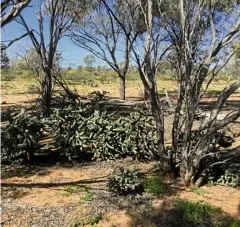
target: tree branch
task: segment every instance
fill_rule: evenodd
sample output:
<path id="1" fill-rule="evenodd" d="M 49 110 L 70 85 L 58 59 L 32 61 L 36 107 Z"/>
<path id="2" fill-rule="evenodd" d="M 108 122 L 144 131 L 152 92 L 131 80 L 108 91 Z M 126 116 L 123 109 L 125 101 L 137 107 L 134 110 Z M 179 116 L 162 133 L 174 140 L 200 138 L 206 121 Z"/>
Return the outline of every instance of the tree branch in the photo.
<path id="1" fill-rule="evenodd" d="M 11 0 L 6 0 L 1 2 L 1 28 L 3 27 L 15 19 L 21 12 L 30 2 L 32 0 L 15 0 L 17 1 Z M 5 12 L 8 7 L 8 6 L 12 6 L 10 10 L 7 12 Z M 11 2 L 12 4 L 9 3 Z"/>

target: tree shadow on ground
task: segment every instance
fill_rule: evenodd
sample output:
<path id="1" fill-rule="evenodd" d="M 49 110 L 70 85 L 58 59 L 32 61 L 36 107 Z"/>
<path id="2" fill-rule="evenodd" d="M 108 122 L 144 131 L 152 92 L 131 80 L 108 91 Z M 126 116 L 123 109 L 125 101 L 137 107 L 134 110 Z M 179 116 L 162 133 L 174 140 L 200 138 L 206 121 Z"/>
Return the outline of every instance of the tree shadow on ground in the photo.
<path id="1" fill-rule="evenodd" d="M 1 196 L 3 200 L 6 199 L 16 199 L 21 198 L 29 194 L 30 193 L 26 191 L 22 188 L 12 187 L 8 187 L 6 188 L 2 188 L 1 192 Z"/>
<path id="2" fill-rule="evenodd" d="M 152 209 L 152 205 L 153 201 L 162 201 L 166 198 L 180 194 L 183 189 L 179 187 L 180 188 L 172 188 L 171 183 L 167 184 L 167 190 L 162 194 L 158 195 L 154 195 L 151 193 L 146 192 L 145 188 L 144 186 L 142 192 L 141 190 L 135 193 L 134 192 L 130 194 L 124 196 L 120 196 L 112 193 L 108 191 L 93 191 L 96 196 L 95 204 L 96 203 L 100 210 L 104 210 L 106 213 L 114 211 L 123 211 L 130 215 L 131 216 L 134 214 L 147 214 Z M 144 227 L 148 225 L 143 225 Z"/>
<path id="3" fill-rule="evenodd" d="M 240 99 L 235 99 L 237 100 L 227 100 L 225 103 L 224 107 L 221 109 L 227 111 L 233 110 L 234 107 L 235 109 L 239 108 L 240 104 Z M 216 106 L 214 105 L 218 102 L 216 101 L 200 101 L 199 106 L 202 109 L 208 111 L 206 110 L 210 110 Z"/>
<path id="4" fill-rule="evenodd" d="M 154 208 L 152 207 L 144 212 L 140 212 L 128 213 L 131 217 L 131 222 L 129 226 L 136 227 L 158 227 L 162 226 L 167 227 L 226 227 L 231 227 L 240 226 L 240 221 L 231 217 L 218 208 L 216 208 L 210 205 L 198 202 L 193 202 L 186 200 L 179 200 L 181 199 L 174 200 L 170 199 L 166 199 L 162 203 L 160 207 Z"/>
<path id="5" fill-rule="evenodd" d="M 71 168 L 74 166 L 91 165 L 93 158 L 94 153 L 88 152 L 87 152 L 83 154 L 72 157 L 72 160 L 69 160 L 68 156 L 67 156 L 60 151 L 54 149 L 53 141 L 52 138 L 48 139 L 43 138 L 45 139 L 40 141 L 41 147 L 42 145 L 41 150 L 33 153 L 30 160 L 28 160 L 25 153 L 19 155 L 19 156 L 9 159 L 5 158 L 7 157 L 2 158 L 1 162 L 2 166 L 2 170 L 6 172 L 8 169 L 12 169 L 13 174 L 10 175 L 14 176 L 14 167 L 16 170 L 22 166 L 26 167 L 28 169 L 30 168 L 37 171 L 38 171 L 39 167 L 40 169 L 49 167 L 60 166 L 66 168 Z M 46 149 L 46 145 L 48 146 Z"/>
<path id="6" fill-rule="evenodd" d="M 37 175 L 42 176 L 47 175 L 51 172 L 47 170 L 47 169 L 40 166 L 34 166 L 16 165 L 13 165 L 9 166 L 2 166 L 1 169 L 1 179 L 7 179 L 13 177 L 20 177 L 27 178 L 33 176 L 33 175 Z"/>
<path id="7" fill-rule="evenodd" d="M 240 203 L 239 201 L 238 208 L 238 214 L 240 217 Z"/>

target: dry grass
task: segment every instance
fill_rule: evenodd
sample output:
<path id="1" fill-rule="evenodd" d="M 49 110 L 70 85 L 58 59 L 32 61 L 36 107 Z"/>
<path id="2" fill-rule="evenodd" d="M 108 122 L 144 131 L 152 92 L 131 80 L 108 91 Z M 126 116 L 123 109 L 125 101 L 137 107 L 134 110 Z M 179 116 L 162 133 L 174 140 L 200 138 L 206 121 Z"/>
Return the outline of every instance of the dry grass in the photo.
<path id="1" fill-rule="evenodd" d="M 17 78 L 12 81 L 2 81 L 1 87 L 2 89 L 1 93 L 3 97 L 10 95 L 26 95 L 30 86 L 34 85 L 38 86 L 38 82 L 33 79 L 28 80 L 21 78 Z M 108 96 L 115 97 L 119 97 L 120 86 L 118 82 L 112 82 L 108 84 L 101 84 L 99 81 L 95 82 L 93 88 L 89 85 L 75 84 L 77 85 L 70 85 L 70 88 L 77 90 L 80 95 L 87 96 L 92 92 L 97 90 L 100 91 L 104 90 L 109 92 Z M 133 81 L 126 81 L 126 98 L 135 97 L 140 97 L 144 89 L 141 80 L 137 80 Z M 158 80 L 157 85 L 159 92 L 164 92 L 164 88 L 169 92 L 176 92 L 177 87 L 175 81 L 167 80 Z M 214 82 L 210 85 L 209 90 L 211 92 L 219 92 L 223 90 L 227 83 L 226 81 L 217 81 L 219 82 Z M 240 92 L 240 89 L 237 90 Z"/>
<path id="2" fill-rule="evenodd" d="M 36 80 L 30 79 L 30 80 L 19 78 L 17 78 L 11 81 L 2 81 L 1 84 L 1 94 L 4 95 L 16 95 L 23 94 L 27 92 L 30 86 L 34 85 L 38 85 L 38 82 Z"/>

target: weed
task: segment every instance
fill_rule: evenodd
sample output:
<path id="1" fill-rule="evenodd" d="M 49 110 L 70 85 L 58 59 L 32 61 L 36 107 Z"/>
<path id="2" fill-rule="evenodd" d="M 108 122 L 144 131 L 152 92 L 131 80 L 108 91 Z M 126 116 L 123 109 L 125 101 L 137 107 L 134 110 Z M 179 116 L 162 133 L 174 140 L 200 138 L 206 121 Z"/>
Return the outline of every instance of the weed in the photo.
<path id="1" fill-rule="evenodd" d="M 219 227 L 239 227 L 240 225 L 240 220 L 238 220 L 230 217 L 228 218 L 223 218 L 216 221 L 216 225 L 214 226 Z"/>
<path id="2" fill-rule="evenodd" d="M 179 227 L 192 226 L 190 227 L 198 226 L 202 226 L 223 227 L 235 227 L 240 226 L 240 220 L 235 219 L 224 214 L 220 208 L 218 208 L 206 203 L 187 201 L 189 200 L 181 200 L 179 199 L 175 202 L 174 207 L 173 214 L 174 218 L 172 220 L 172 224 L 171 226 L 175 227 Z"/>
<path id="3" fill-rule="evenodd" d="M 121 168 L 117 168 L 109 178 L 108 176 L 108 180 L 107 184 L 108 190 L 118 195 L 125 195 L 133 193 L 137 193 L 142 191 L 141 188 L 141 183 L 139 173 L 137 170 L 132 170 Z"/>
<path id="4" fill-rule="evenodd" d="M 147 178 L 143 180 L 143 184 L 144 188 L 145 191 L 159 197 L 162 196 L 165 192 L 166 194 L 167 186 L 162 179 L 163 178 L 157 177 L 149 177 L 151 178 Z"/>
<path id="5" fill-rule="evenodd" d="M 201 188 L 192 188 L 192 190 L 191 191 L 198 195 L 203 195 L 207 193 L 207 191 Z"/>
<path id="6" fill-rule="evenodd" d="M 87 191 L 85 195 L 82 197 L 81 196 L 80 203 L 83 203 L 88 201 L 92 201 L 93 197 L 93 195 L 89 192 Z"/>
<path id="7" fill-rule="evenodd" d="M 100 213 L 95 213 L 91 215 L 84 219 L 76 220 L 75 219 L 71 226 L 72 227 L 80 227 L 87 226 L 87 225 L 92 227 L 97 226 L 95 225 L 99 223 L 98 222 L 102 220 L 102 214 Z"/>
<path id="8" fill-rule="evenodd" d="M 180 200 L 180 199 L 175 202 L 174 207 L 175 207 L 174 214 L 173 226 L 179 226 L 177 227 L 184 226 L 208 226 L 207 223 L 210 218 L 211 220 L 210 216 L 214 214 L 219 214 L 221 213 L 221 209 L 214 207 L 213 206 L 206 203 L 187 201 L 189 200 Z"/>
<path id="9" fill-rule="evenodd" d="M 64 186 L 64 191 L 70 194 L 73 194 L 85 191 L 87 189 L 83 186 L 79 185 L 74 186 L 76 185 L 66 185 L 68 186 Z"/>

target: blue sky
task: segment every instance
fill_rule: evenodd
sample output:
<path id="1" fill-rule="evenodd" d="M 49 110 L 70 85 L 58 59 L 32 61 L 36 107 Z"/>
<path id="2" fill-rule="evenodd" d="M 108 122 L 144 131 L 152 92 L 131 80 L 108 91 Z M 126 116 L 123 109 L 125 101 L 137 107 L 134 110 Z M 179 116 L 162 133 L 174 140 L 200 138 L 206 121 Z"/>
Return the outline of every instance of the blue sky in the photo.
<path id="1" fill-rule="evenodd" d="M 83 57 L 91 53 L 85 50 L 80 48 L 73 44 L 69 38 L 62 38 L 58 46 L 58 51 L 62 52 L 63 59 L 62 66 L 73 66 L 84 65 Z M 2 29 L 1 30 L 1 41 L 7 40 L 11 40 L 15 38 L 20 36 L 25 33 L 25 31 L 22 26 L 17 23 L 13 21 Z M 37 28 L 38 26 L 37 18 L 36 13 L 38 6 L 39 0 L 32 0 L 29 7 L 23 10 L 22 14 L 30 28 Z M 22 50 L 28 48 L 32 47 L 31 41 L 27 36 L 21 40 L 18 41 L 11 46 L 7 50 L 7 54 L 13 59 L 20 54 Z M 95 57 L 96 61 L 94 64 L 95 66 L 100 65 L 106 65 L 106 63 L 99 59 Z M 117 59 L 121 61 L 123 58 L 121 51 L 117 55 Z M 236 19 L 233 15 L 230 19 L 230 21 Z M 45 21 L 45 27 L 49 27 L 47 25 L 48 21 Z M 46 37 L 48 37 L 48 33 L 46 30 Z M 141 49 L 141 45 L 137 46 Z M 122 48 L 121 45 L 118 47 Z"/>
<path id="2" fill-rule="evenodd" d="M 84 65 L 83 59 L 85 55 L 91 54 L 85 50 L 75 46 L 69 39 L 64 37 L 60 42 L 58 46 L 58 51 L 62 52 L 63 58 L 63 66 L 74 65 Z M 20 36 L 25 33 L 23 27 L 17 23 L 13 21 L 2 29 L 1 30 L 1 39 L 2 41 L 6 40 L 10 40 Z M 7 53 L 11 59 L 13 59 L 20 54 L 22 50 L 33 46 L 32 45 L 31 40 L 27 37 L 26 37 L 16 42 L 11 46 L 7 49 Z M 22 14 L 29 27 L 34 28 L 38 27 L 37 19 L 36 17 L 37 1 L 33 0 L 30 4 L 31 7 L 27 8 L 23 10 Z M 95 57 L 96 61 L 93 65 L 107 65 L 103 61 Z M 47 31 L 46 34 L 47 36 Z"/>

